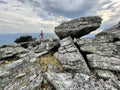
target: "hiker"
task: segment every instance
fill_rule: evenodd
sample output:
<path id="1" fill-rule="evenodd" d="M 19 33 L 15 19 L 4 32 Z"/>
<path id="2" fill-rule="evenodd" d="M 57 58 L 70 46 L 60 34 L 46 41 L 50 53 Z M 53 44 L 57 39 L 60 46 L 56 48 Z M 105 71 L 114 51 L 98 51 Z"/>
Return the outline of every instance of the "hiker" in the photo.
<path id="1" fill-rule="evenodd" d="M 40 37 L 40 41 L 44 41 L 43 31 L 41 29 Z"/>

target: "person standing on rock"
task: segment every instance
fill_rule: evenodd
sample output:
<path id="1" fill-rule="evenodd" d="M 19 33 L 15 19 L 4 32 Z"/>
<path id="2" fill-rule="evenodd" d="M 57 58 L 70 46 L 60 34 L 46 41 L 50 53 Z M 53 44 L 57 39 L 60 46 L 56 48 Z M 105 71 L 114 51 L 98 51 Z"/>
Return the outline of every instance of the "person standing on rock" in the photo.
<path id="1" fill-rule="evenodd" d="M 44 41 L 44 37 L 43 32 L 41 29 L 40 37 L 40 41 Z"/>

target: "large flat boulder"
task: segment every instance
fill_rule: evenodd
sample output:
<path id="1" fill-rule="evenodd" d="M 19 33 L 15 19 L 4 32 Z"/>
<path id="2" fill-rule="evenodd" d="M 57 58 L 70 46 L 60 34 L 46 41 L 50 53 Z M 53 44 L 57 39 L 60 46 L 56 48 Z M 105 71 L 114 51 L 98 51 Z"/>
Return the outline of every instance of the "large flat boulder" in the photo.
<path id="1" fill-rule="evenodd" d="M 55 28 L 55 32 L 58 36 L 61 40 L 62 39 L 68 36 L 71 36 L 73 38 L 78 38 L 88 34 L 93 31 L 100 27 L 100 26 L 102 19 L 98 16 L 92 16 L 90 17 L 83 17 L 76 19 L 66 22 L 63 23 L 56 27 Z"/>

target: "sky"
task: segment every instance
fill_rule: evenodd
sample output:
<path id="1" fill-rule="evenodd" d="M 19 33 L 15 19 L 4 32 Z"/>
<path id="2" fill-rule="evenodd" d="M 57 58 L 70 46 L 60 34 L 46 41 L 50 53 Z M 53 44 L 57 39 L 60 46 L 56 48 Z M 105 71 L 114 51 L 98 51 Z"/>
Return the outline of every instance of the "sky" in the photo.
<path id="1" fill-rule="evenodd" d="M 96 16 L 96 15 L 100 16 L 103 20 L 100 28 L 97 30 L 91 33 L 91 34 L 95 34 L 118 23 L 120 19 L 120 1 L 118 0 L 0 0 L 0 33 L 36 33 L 41 31 L 42 30 L 45 32 L 50 33 L 54 33 L 54 28 L 60 24 L 61 23 L 73 19 L 81 17 L 92 16 Z"/>

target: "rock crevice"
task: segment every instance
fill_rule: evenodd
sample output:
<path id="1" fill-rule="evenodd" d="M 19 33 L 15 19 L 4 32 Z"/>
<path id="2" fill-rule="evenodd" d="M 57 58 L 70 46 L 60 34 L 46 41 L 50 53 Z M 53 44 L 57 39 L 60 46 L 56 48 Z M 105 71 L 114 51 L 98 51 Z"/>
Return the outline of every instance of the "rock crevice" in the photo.
<path id="1" fill-rule="evenodd" d="M 100 90 L 109 90 L 107 89 L 114 90 L 119 90 L 120 83 L 119 78 L 117 74 L 112 72 L 119 72 L 120 68 L 119 66 L 120 66 L 119 62 L 120 58 L 119 55 L 120 55 L 119 51 L 120 51 L 119 47 L 120 45 L 119 40 L 120 42 L 119 31 L 119 25 L 117 25 L 108 30 L 102 32 L 98 34 L 93 38 L 83 39 L 77 39 L 77 42 L 75 42 L 74 43 L 73 38 L 79 38 L 84 35 L 85 35 L 98 28 L 100 25 L 102 19 L 99 18 L 99 23 L 96 24 L 98 17 L 97 18 L 95 22 L 94 18 L 95 20 L 95 17 L 86 17 L 83 19 L 84 18 L 77 19 L 67 22 L 63 23 L 57 27 L 56 26 L 55 31 L 58 36 L 61 40 L 59 41 L 61 42 L 60 45 L 61 45 L 57 52 L 54 55 L 61 63 L 63 67 L 63 69 L 68 73 L 49 73 L 45 74 L 47 75 L 46 77 L 53 85 L 57 90 L 81 90 L 79 89 L 87 90 L 91 90 L 91 88 L 85 88 L 86 82 L 84 86 L 83 87 L 79 81 L 80 80 L 82 80 L 80 77 L 76 76 L 76 74 L 79 74 L 81 77 L 81 74 L 84 74 L 88 76 L 89 77 L 95 76 L 94 79 L 96 80 L 96 84 L 98 81 L 99 83 L 98 87 L 93 86 L 92 90 L 98 90 L 100 87 Z M 90 83 L 88 80 L 89 86 L 91 82 L 94 86 L 95 83 L 91 81 Z M 69 82 L 70 84 L 65 83 L 69 80 L 71 80 Z M 74 72 L 74 77 L 68 77 L 71 76 L 73 74 Z M 62 83 L 60 83 L 60 81 L 62 78 Z M 90 76 L 90 72 L 94 72 L 91 74 Z M 65 77 L 62 77 L 62 75 L 65 75 Z M 84 79 L 83 82 L 84 83 L 85 80 Z M 99 26 L 94 26 L 96 25 L 98 25 Z M 54 76 L 54 77 L 52 76 L 53 74 Z M 74 79 L 77 78 L 77 80 Z M 59 83 L 60 85 L 57 84 Z M 116 82 L 117 80 L 117 84 Z"/>
<path id="2" fill-rule="evenodd" d="M 43 41 L 45 42 L 40 42 L 36 41 L 30 36 L 20 38 L 16 40 L 17 44 L 11 46 L 9 45 L 5 45 L 0 47 L 0 90 L 55 90 L 120 90 L 120 23 L 117 25 L 107 30 L 105 30 L 96 35 L 95 37 L 91 38 L 79 38 L 81 37 L 88 34 L 93 31 L 100 27 L 100 26 L 102 19 L 98 16 L 93 16 L 89 17 L 84 17 L 65 22 L 61 24 L 55 28 L 55 32 L 61 40 L 56 39 L 48 40 Z M 46 54 L 50 53 L 53 56 L 46 55 Z M 8 59 L 13 59 L 14 57 L 14 60 L 10 60 Z M 23 44 L 22 42 L 21 40 L 23 40 Z M 42 56 L 45 55 L 44 57 Z"/>

